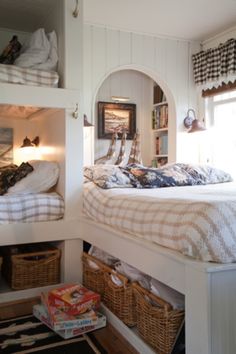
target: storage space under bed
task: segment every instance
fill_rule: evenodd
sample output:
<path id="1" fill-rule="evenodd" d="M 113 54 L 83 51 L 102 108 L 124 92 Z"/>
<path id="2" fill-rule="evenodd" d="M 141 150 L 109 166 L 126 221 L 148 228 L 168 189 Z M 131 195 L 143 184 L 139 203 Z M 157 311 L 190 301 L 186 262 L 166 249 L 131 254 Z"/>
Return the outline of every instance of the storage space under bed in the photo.
<path id="1" fill-rule="evenodd" d="M 32 244 L 1 247 L 1 253 L 3 258 L 2 271 L 2 276 L 13 290 L 19 290 L 45 286 L 60 283 L 60 260 L 61 254 L 60 249 L 47 243 L 40 243 L 38 244 Z"/>

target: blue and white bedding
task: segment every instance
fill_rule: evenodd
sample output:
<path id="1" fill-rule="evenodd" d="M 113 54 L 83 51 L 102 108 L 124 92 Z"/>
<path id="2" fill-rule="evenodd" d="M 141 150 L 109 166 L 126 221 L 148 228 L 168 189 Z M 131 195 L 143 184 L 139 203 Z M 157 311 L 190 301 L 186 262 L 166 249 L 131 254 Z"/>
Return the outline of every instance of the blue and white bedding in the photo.
<path id="1" fill-rule="evenodd" d="M 144 188 L 159 188 L 163 187 L 203 185 L 227 182 L 232 182 L 232 177 L 228 173 L 216 168 L 206 165 L 198 165 L 179 163 L 165 165 L 160 168 L 153 168 L 147 167 L 137 164 L 130 164 L 124 167 L 121 167 L 113 165 L 97 165 L 84 168 L 84 176 L 89 180 L 94 182 L 95 184 L 104 189 L 117 188 L 128 188 L 132 187 L 141 189 Z"/>

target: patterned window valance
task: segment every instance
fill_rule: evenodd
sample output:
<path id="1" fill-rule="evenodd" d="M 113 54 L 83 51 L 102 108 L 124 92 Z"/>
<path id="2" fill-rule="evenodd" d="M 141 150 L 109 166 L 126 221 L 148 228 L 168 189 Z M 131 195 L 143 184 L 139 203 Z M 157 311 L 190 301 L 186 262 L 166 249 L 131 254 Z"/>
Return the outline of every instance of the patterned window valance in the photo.
<path id="1" fill-rule="evenodd" d="M 223 83 L 221 82 L 227 83 L 230 81 L 234 81 L 236 76 L 236 39 L 229 39 L 229 40 L 215 48 L 212 48 L 198 53 L 193 55 L 192 60 L 193 58 L 194 79 L 196 84 L 200 85 L 204 85 L 209 88 L 214 86 L 216 87 Z"/>

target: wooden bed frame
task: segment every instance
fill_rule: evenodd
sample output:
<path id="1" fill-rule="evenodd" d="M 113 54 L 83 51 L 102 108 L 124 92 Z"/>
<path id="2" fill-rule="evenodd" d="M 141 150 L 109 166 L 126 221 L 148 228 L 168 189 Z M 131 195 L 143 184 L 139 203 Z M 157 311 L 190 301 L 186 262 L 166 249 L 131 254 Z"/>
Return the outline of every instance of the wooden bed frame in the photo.
<path id="1" fill-rule="evenodd" d="M 186 329 L 186 354 L 236 354 L 236 264 L 226 264 L 208 263 L 192 260 L 188 257 L 166 248 L 118 231 L 111 227 L 92 221 L 88 217 L 82 216 L 80 226 L 80 232 L 82 239 L 98 247 L 157 279 L 175 289 L 185 295 L 185 309 L 186 313 L 185 317 Z M 135 339 L 129 329 L 125 330 L 112 314 L 109 318 L 118 329 L 122 331 L 127 338 L 136 348 L 140 353 L 145 354 L 149 353 L 148 349 L 143 349 L 141 341 Z"/>

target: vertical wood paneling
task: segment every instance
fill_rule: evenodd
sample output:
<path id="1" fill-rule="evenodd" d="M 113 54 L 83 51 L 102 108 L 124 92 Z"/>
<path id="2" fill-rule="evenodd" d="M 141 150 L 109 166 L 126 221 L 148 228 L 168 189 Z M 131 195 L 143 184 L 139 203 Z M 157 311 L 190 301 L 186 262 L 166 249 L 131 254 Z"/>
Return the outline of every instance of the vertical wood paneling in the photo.
<path id="1" fill-rule="evenodd" d="M 109 71 L 119 66 L 120 51 L 120 47 L 119 45 L 120 41 L 119 37 L 120 33 L 120 31 L 114 30 L 108 30 L 107 33 L 107 48 L 105 51 L 107 54 L 107 68 Z M 105 49 L 104 47 L 103 50 Z"/>
<path id="2" fill-rule="evenodd" d="M 92 69 L 93 81 L 95 82 L 99 82 L 100 78 L 103 77 L 103 76 L 106 71 L 106 60 L 105 60 L 106 48 L 106 30 L 103 28 L 98 28 L 94 29 L 93 27 L 92 36 L 93 51 L 92 60 Z"/>
<path id="3" fill-rule="evenodd" d="M 92 65 L 93 51 L 91 38 L 92 36 L 92 27 L 86 26 L 85 25 L 84 34 L 84 42 L 85 44 L 83 54 L 84 54 L 84 58 L 83 58 L 85 65 L 84 64 L 83 81 L 84 84 L 83 87 L 84 113 L 86 114 L 90 122 L 91 120 L 92 122 L 92 100 L 93 84 Z"/>
<path id="4" fill-rule="evenodd" d="M 176 96 L 177 92 L 176 87 L 176 83 L 178 78 L 177 73 L 178 69 L 177 68 L 177 60 L 176 60 L 178 53 L 178 45 L 177 47 L 178 42 L 173 40 L 166 40 L 165 61 L 165 79 L 168 84 L 171 88 L 174 96 Z"/>
<path id="5" fill-rule="evenodd" d="M 130 40 L 131 42 L 131 33 L 127 32 L 123 32 L 121 31 L 119 36 L 120 38 L 120 65 L 125 65 L 130 63 L 131 61 Z"/>
<path id="6" fill-rule="evenodd" d="M 153 69 L 155 68 L 155 38 L 151 36 L 143 36 L 143 56 L 142 65 L 145 67 L 149 67 Z"/>
<path id="7" fill-rule="evenodd" d="M 155 54 L 154 52 L 155 59 L 154 57 L 155 63 L 155 69 L 158 74 L 164 81 L 166 74 L 166 53 L 166 45 L 165 47 L 166 42 L 164 39 L 160 38 L 155 38 Z"/>
<path id="8" fill-rule="evenodd" d="M 83 1 L 79 0 L 79 15 L 76 19 L 72 16 L 72 12 L 75 4 L 73 0 L 64 0 L 64 19 L 65 53 L 65 79 L 64 77 L 65 84 L 65 88 L 74 89 L 78 89 L 82 91 L 83 62 L 83 56 L 82 52 L 83 48 Z"/>
<path id="9" fill-rule="evenodd" d="M 141 64 L 142 66 L 144 54 L 143 49 L 143 43 L 144 39 L 142 35 L 133 33 L 132 36 L 131 44 L 132 48 L 132 63 L 137 64 Z"/>
<path id="10" fill-rule="evenodd" d="M 162 87 L 167 95 L 169 103 L 170 118 L 172 121 L 170 125 L 170 150 L 171 160 L 175 161 L 178 150 L 178 160 L 184 155 L 184 149 L 177 146 L 181 143 L 183 129 L 182 123 L 186 109 L 190 103 L 194 109 L 196 105 L 196 90 L 192 82 L 192 78 L 189 74 L 189 59 L 190 61 L 189 43 L 185 41 L 161 38 L 129 32 L 116 30 L 106 29 L 105 41 L 102 37 L 99 45 L 94 43 L 94 35 L 92 43 L 85 43 L 85 47 L 91 45 L 93 58 L 100 57 L 97 61 L 93 59 L 93 71 L 91 75 L 92 86 L 89 93 L 85 92 L 85 96 L 94 95 L 95 90 L 107 75 L 123 66 L 130 65 L 134 65 L 134 69 L 138 69 L 143 68 L 143 72 L 151 75 L 154 80 Z M 134 89 L 133 82 L 119 79 L 123 82 L 119 84 L 120 95 L 125 95 L 125 91 L 129 97 L 132 97 L 132 91 L 129 95 L 129 90 Z M 133 76 L 134 83 L 140 88 L 140 92 L 144 91 L 145 84 L 140 81 L 136 81 Z M 112 78 L 109 87 L 110 91 L 117 87 Z M 97 37 L 102 30 L 93 26 L 93 33 L 98 32 Z M 89 71 L 86 65 L 90 65 L 85 61 L 85 72 Z M 142 130 L 143 121 L 139 121 Z M 143 155 L 147 156 L 146 147 Z M 86 99 L 87 104 L 90 99 Z M 89 28 L 89 25 L 84 26 Z"/>

